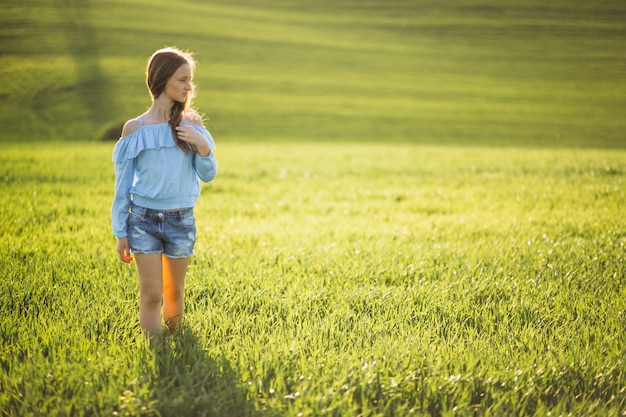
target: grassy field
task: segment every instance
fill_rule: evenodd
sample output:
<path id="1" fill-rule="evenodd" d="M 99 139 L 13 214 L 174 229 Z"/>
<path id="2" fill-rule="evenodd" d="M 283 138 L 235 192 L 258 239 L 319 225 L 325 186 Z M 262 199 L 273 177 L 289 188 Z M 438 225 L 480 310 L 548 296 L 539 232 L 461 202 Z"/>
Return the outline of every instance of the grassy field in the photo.
<path id="1" fill-rule="evenodd" d="M 0 242 L 0 415 L 233 415 L 352 415 L 375 416 L 427 415 L 622 415 L 626 410 L 626 327 L 624 189 L 626 152 L 613 150 L 550 150 L 437 146 L 313 143 L 223 144 L 217 151 L 222 168 L 216 181 L 204 187 L 196 213 L 200 237 L 187 281 L 185 329 L 159 346 L 149 346 L 138 329 L 136 272 L 117 260 L 108 212 L 113 184 L 110 143 L 4 145 L 0 176 L 2 232 Z"/>
<path id="2" fill-rule="evenodd" d="M 106 129 L 142 112 L 150 104 L 143 75 L 147 58 L 156 49 L 170 44 L 196 52 L 197 61 L 198 107 L 210 117 L 212 130 L 225 141 L 351 141 L 481 145 L 626 147 L 626 77 L 626 3 L 620 0 L 605 0 L 598 2 L 545 1 L 401 0 L 379 1 L 342 0 L 200 1 L 133 0 L 77 1 L 9 0 L 0 16 L 0 120 L 2 141 L 57 140 L 93 140 Z"/>
<path id="3" fill-rule="evenodd" d="M 325 416 L 626 415 L 625 169 L 626 163 L 626 2 L 424 0 L 420 1 L 242 0 L 205 1 L 125 0 L 7 0 L 0 15 L 0 259 L 0 416 L 179 416 Z M 199 239 L 187 280 L 185 326 L 162 344 L 150 345 L 139 331 L 136 271 L 117 260 L 109 213 L 113 189 L 112 143 L 97 140 L 150 105 L 143 74 L 149 53 L 168 44 L 196 52 L 198 105 L 217 141 L 220 171 L 215 182 L 205 186 L 196 211 Z"/>

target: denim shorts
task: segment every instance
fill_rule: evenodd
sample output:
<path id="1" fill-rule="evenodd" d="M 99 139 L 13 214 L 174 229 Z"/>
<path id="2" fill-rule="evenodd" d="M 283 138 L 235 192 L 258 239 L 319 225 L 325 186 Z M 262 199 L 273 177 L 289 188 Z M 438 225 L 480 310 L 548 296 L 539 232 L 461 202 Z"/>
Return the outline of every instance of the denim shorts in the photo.
<path id="1" fill-rule="evenodd" d="M 161 253 L 170 258 L 186 258 L 192 256 L 196 238 L 196 229 L 193 208 L 172 211 L 156 210 L 133 205 L 132 204 L 127 222 L 128 240 L 132 253 L 149 254 Z"/>

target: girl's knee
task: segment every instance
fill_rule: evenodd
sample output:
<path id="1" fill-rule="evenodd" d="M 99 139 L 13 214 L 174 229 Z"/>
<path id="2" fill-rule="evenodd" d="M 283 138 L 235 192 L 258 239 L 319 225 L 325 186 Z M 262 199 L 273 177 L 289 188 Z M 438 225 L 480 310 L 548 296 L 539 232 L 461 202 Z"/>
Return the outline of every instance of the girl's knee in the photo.
<path id="1" fill-rule="evenodd" d="M 141 303 L 147 306 L 156 308 L 161 306 L 163 297 L 160 293 L 153 292 L 151 293 L 144 293 L 140 294 Z"/>

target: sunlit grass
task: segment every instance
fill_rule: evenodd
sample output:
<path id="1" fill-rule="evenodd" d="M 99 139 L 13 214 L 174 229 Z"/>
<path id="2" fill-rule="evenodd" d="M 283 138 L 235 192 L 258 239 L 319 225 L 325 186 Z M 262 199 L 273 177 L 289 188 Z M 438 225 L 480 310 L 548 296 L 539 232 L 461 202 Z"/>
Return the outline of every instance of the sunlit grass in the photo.
<path id="1" fill-rule="evenodd" d="M 148 0 L 50 3 L 27 0 L 6 4 L 0 17 L 0 117 L 0 193 L 0 368 L 0 415 L 302 415 L 621 415 L 626 412 L 624 244 L 625 117 L 624 2 L 574 3 L 566 1 L 476 4 L 468 0 L 411 2 L 315 1 L 183 1 Z M 153 50 L 170 44 L 196 52 L 197 104 L 217 140 L 220 171 L 216 181 L 204 187 L 196 212 L 199 239 L 187 279 L 185 327 L 172 338 L 152 345 L 143 338 L 138 325 L 136 272 L 116 259 L 109 215 L 113 186 L 112 143 L 85 143 L 145 110 L 150 101 L 144 83 L 145 60 Z"/>
<path id="2" fill-rule="evenodd" d="M 0 18 L 1 33 L 12 41 L 1 44 L 0 69 L 0 122 L 6 127 L 0 134 L 0 141 L 22 141 L 26 138 L 83 140 L 96 138 L 104 125 L 119 123 L 144 111 L 150 100 L 144 82 L 145 63 L 151 52 L 168 44 L 195 52 L 198 65 L 195 79 L 200 89 L 196 104 L 211 119 L 213 131 L 225 141 L 280 141 L 343 140 L 375 142 L 381 140 L 407 143 L 553 146 L 624 147 L 624 41 L 624 2 L 611 0 L 598 4 L 573 3 L 562 0 L 545 4 L 529 0 L 515 3 L 488 2 L 480 6 L 465 0 L 413 2 L 396 0 L 383 2 L 335 1 L 294 2 L 290 0 L 186 2 L 109 0 L 97 2 L 67 2 L 54 8 L 35 0 L 10 3 Z"/>
<path id="3" fill-rule="evenodd" d="M 104 415 L 299 415 L 476 415 L 603 415 L 624 413 L 625 296 L 624 289 L 624 152 L 598 150 L 549 150 L 315 143 L 219 144 L 220 173 L 215 182 L 204 187 L 196 212 L 199 240 L 187 280 L 185 328 L 165 343 L 149 346 L 138 327 L 136 272 L 117 260 L 108 220 L 113 180 L 110 144 L 38 144 L 34 154 L 27 145 L 3 147 L 0 183 L 4 202 L 1 207 L 0 360 L 0 407 L 5 415 L 72 413 Z"/>

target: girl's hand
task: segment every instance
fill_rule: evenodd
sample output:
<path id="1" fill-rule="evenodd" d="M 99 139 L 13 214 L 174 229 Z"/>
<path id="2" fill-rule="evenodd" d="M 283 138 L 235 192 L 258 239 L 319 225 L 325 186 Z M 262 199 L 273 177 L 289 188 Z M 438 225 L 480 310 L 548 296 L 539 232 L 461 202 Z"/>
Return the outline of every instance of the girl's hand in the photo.
<path id="1" fill-rule="evenodd" d="M 128 263 L 132 262 L 133 258 L 130 252 L 130 248 L 127 237 L 122 238 L 118 239 L 117 250 L 118 253 L 120 258 L 122 262 Z"/>
<path id="2" fill-rule="evenodd" d="M 189 125 L 181 125 L 176 126 L 177 138 L 190 144 L 195 146 L 200 156 L 205 156 L 209 155 L 210 151 L 209 147 L 208 142 L 193 126 Z"/>

